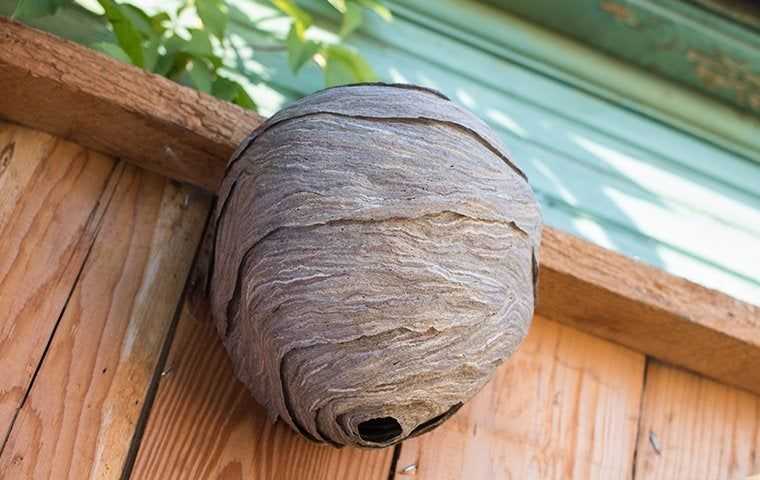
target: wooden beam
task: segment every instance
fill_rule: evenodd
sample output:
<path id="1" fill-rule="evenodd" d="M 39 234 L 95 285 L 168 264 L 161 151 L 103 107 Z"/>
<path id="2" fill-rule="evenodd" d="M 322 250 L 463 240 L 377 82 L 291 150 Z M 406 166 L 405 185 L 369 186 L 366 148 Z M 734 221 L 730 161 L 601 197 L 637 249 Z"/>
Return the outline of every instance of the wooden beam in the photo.
<path id="1" fill-rule="evenodd" d="M 262 121 L 259 116 L 235 106 L 121 62 L 87 48 L 0 17 L 0 117 L 72 140 L 86 147 L 123 159 L 160 174 L 194 184 L 213 191 L 221 178 L 226 161 L 238 143 Z"/>
<path id="2" fill-rule="evenodd" d="M 213 191 L 221 178 L 227 159 L 242 139 L 261 121 L 256 115 L 101 55 L 94 51 L 0 18 L 0 85 L 9 95 L 0 96 L 0 117 L 70 138 L 86 146 L 123 158 L 140 166 Z M 558 321 L 725 382 L 760 394 L 760 308 L 682 279 L 548 227 L 543 238 L 538 314 Z"/>
<path id="3" fill-rule="evenodd" d="M 760 393 L 760 307 L 743 302 L 720 292 L 699 285 L 554 229 L 546 228 L 542 240 L 538 313 L 588 332 L 617 342 L 655 357 L 687 368 L 727 383 Z"/>

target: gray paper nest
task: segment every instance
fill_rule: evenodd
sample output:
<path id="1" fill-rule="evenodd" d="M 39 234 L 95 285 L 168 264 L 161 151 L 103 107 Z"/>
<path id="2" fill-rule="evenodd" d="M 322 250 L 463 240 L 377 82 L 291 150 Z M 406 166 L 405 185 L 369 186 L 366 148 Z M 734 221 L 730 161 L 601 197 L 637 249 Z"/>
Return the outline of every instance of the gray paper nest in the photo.
<path id="1" fill-rule="evenodd" d="M 210 293 L 213 316 L 239 377 L 274 418 L 280 417 L 307 438 L 337 446 L 383 447 L 435 428 L 482 388 L 505 358 L 509 357 L 526 334 L 534 308 L 541 221 L 539 209 L 525 177 L 487 126 L 438 92 L 408 85 L 370 84 L 327 89 L 307 97 L 274 115 L 244 142 L 229 163 L 213 221 L 216 228 Z"/>

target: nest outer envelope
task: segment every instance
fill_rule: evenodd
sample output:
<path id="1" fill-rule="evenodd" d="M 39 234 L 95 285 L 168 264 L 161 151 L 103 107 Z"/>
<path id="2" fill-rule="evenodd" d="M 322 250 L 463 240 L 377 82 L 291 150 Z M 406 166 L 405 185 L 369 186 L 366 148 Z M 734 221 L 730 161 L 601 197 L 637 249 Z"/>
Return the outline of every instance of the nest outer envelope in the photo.
<path id="1" fill-rule="evenodd" d="M 366 84 L 332 88 L 310 95 L 274 115 L 247 138 L 229 161 L 213 219 L 210 295 L 213 318 L 239 378 L 275 420 L 278 416 L 307 438 L 337 446 L 383 447 L 437 427 L 485 385 L 498 365 L 514 351 L 527 332 L 534 311 L 541 213 L 526 179 L 489 127 L 436 91 L 408 85 Z"/>

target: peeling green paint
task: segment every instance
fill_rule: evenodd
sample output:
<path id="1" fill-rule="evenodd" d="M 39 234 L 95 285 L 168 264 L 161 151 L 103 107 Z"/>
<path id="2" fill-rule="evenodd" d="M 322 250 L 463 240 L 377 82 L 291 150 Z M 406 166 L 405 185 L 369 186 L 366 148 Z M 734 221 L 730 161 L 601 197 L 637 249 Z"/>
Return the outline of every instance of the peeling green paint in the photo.
<path id="1" fill-rule="evenodd" d="M 572 2 L 558 2 L 554 0 L 486 0 L 486 2 L 529 20 L 545 26 L 658 74 L 697 89 L 747 111 L 760 115 L 760 102 L 757 83 L 760 76 L 760 34 L 749 25 L 713 13 L 695 4 L 679 0 L 576 0 Z M 723 12 L 738 12 L 712 0 L 709 4 Z M 741 17 L 756 21 L 755 17 L 743 12 Z"/>

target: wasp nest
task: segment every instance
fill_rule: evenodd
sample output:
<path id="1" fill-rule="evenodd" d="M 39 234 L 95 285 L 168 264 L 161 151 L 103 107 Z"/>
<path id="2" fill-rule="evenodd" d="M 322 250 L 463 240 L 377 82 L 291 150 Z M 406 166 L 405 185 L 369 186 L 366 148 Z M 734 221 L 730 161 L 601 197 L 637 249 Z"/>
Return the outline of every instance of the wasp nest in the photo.
<path id="1" fill-rule="evenodd" d="M 528 181 L 487 126 L 437 92 L 413 86 L 373 84 L 328 89 L 305 98 L 271 117 L 244 142 L 227 167 L 214 218 L 215 236 L 210 294 L 213 316 L 239 377 L 274 418 L 280 417 L 305 437 L 334 445 L 386 446 L 430 430 L 444 421 L 488 382 L 496 367 L 513 352 L 527 332 L 534 309 L 541 216 Z"/>

